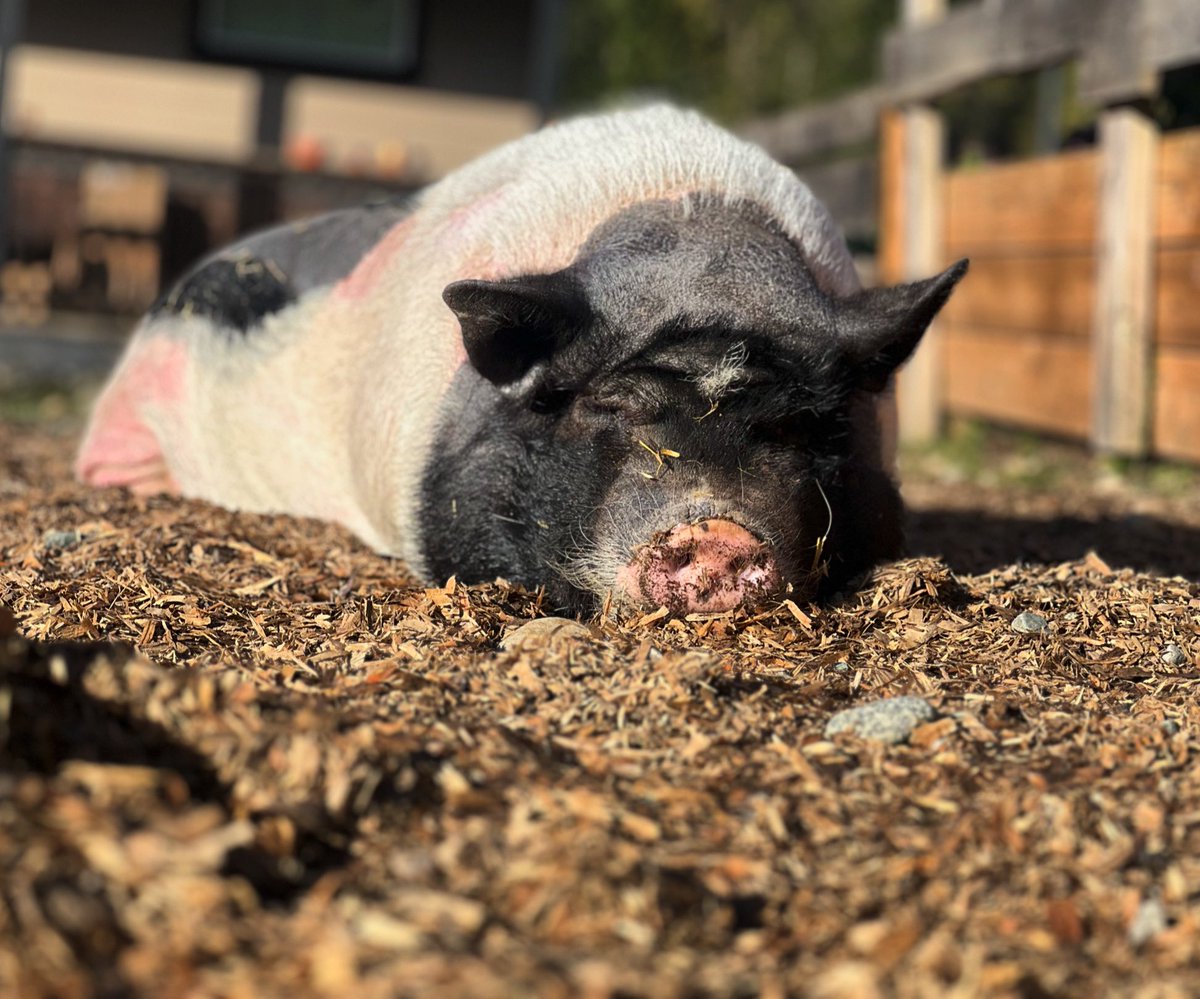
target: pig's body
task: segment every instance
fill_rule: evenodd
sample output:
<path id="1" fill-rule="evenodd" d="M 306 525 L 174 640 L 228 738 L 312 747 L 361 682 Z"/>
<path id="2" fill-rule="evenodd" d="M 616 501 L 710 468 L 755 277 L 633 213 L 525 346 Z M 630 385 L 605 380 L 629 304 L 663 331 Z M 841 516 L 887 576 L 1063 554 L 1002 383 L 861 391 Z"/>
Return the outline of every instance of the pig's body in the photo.
<path id="1" fill-rule="evenodd" d="M 526 277 L 562 273 L 581 304 L 604 297 L 575 274 L 586 245 L 586 260 L 644 256 L 640 226 L 677 228 L 686 236 L 694 216 L 717 233 L 745 225 L 747 246 L 764 227 L 780 234 L 808 296 L 833 301 L 852 298 L 859 287 L 846 246 L 823 208 L 787 169 L 698 116 L 663 107 L 577 120 L 531 135 L 463 168 L 404 204 L 360 210 L 266 233 L 225 251 L 193 271 L 143 322 L 96 410 L 77 464 L 81 477 L 98 485 L 125 484 L 148 491 L 166 488 L 238 509 L 285 512 L 341 521 L 378 550 L 401 557 L 422 578 L 460 568 L 466 576 L 493 571 L 534 584 L 549 570 L 545 553 L 523 566 L 487 558 L 456 568 L 453 554 L 460 495 L 478 493 L 478 483 L 457 484 L 461 469 L 441 466 L 474 458 L 460 428 L 486 409 L 487 434 L 552 363 L 539 353 L 510 376 L 474 355 L 490 348 L 496 313 L 510 307 L 511 289 Z M 858 464 L 882 470 L 874 394 L 858 390 L 840 395 L 848 444 L 840 449 Z M 543 290 L 534 290 L 503 333 L 529 326 L 527 344 L 587 339 L 539 331 Z M 505 472 L 507 489 L 525 489 L 516 470 L 544 430 L 527 428 Z M 477 496 L 474 516 L 512 520 L 513 497 L 506 495 L 492 512 Z M 619 304 L 606 317 L 583 304 L 562 309 L 609 327 Z M 539 516 L 537 529 L 589 533 L 584 524 L 549 525 Z M 614 219 L 629 220 L 597 243 L 596 233 Z M 504 291 L 503 303 L 481 303 L 491 288 Z M 490 319 L 471 340 L 481 309 Z M 766 264 L 744 262 L 754 280 Z M 498 546 L 521 547 L 517 534 Z M 483 530 L 467 534 L 486 545 Z"/>
<path id="2" fill-rule="evenodd" d="M 406 209 L 381 206 L 275 229 L 222 251 L 189 274 L 143 321 L 97 407 L 77 463 L 80 476 L 99 485 L 128 484 L 143 491 L 172 490 L 237 509 L 285 512 L 343 522 L 378 549 L 411 558 L 409 551 L 371 512 L 387 499 L 371 490 L 388 488 L 377 478 L 381 457 L 397 460 L 404 451 L 387 456 L 373 448 L 373 435 L 388 415 L 370 404 L 371 357 L 377 357 L 387 331 L 372 319 L 370 295 L 360 294 L 355 281 L 367 273 L 373 254 L 387 254 L 403 236 Z M 437 336 L 420 338 L 413 332 L 408 348 L 398 350 L 405 376 L 414 378 L 414 412 L 436 408 L 435 380 L 444 384 L 453 362 Z M 343 236 L 348 222 L 358 239 L 325 241 L 320 235 Z"/>

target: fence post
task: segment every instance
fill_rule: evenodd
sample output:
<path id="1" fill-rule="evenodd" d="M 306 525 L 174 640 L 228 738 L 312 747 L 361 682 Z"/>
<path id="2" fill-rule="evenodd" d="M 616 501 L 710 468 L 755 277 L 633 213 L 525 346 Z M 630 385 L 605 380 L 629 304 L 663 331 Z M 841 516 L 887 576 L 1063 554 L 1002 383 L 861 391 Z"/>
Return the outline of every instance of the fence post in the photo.
<path id="1" fill-rule="evenodd" d="M 1092 444 L 1101 452 L 1137 457 L 1148 453 L 1153 407 L 1152 384 L 1153 356 L 1153 290 L 1158 132 L 1154 122 L 1130 106 L 1104 110 L 1098 125 L 1102 175 L 1097 239 L 1098 261 L 1093 324 L 1093 387 Z"/>
<path id="2" fill-rule="evenodd" d="M 888 113 L 883 123 L 883 181 L 881 226 L 899 225 L 899 235 L 885 233 L 882 271 L 886 281 L 907 281 L 930 276 L 944 266 L 942 203 L 944 124 L 941 114 L 929 105 L 910 105 Z M 941 351 L 936 329 L 930 329 L 914 356 L 898 374 L 899 436 L 903 442 L 929 441 L 940 433 L 944 411 L 941 372 Z M 901 23 L 915 26 L 940 19 L 946 12 L 946 0 L 902 0 Z"/>

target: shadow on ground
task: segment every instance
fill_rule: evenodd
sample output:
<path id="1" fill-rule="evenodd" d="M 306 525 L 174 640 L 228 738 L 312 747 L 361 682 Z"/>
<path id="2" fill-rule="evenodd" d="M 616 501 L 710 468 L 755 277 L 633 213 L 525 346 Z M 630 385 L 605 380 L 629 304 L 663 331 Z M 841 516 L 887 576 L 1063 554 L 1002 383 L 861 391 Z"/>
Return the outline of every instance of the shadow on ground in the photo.
<path id="1" fill-rule="evenodd" d="M 983 511 L 933 508 L 910 511 L 908 527 L 908 550 L 911 555 L 940 556 L 955 572 L 977 574 L 1018 562 L 1056 563 L 1080 559 L 1093 550 L 1113 568 L 1130 568 L 1143 572 L 1200 580 L 1200 529 L 1140 514 L 1091 518 L 1072 516 L 1033 518 L 999 515 Z"/>

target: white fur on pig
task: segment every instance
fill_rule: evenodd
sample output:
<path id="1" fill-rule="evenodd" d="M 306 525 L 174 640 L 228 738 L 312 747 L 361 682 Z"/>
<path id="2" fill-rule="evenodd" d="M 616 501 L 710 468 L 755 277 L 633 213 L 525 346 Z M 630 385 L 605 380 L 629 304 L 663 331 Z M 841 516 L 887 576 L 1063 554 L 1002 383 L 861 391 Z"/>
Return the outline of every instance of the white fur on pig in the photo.
<path id="1" fill-rule="evenodd" d="M 179 399 L 143 405 L 142 417 L 159 439 L 168 466 L 182 493 L 236 508 L 317 516 L 344 523 L 377 549 L 403 558 L 415 573 L 425 576 L 422 540 L 418 534 L 421 477 L 428 464 L 443 395 L 465 356 L 456 319 L 440 298 L 445 285 L 462 278 L 498 278 L 568 266 L 594 227 L 616 212 L 641 201 L 682 196 L 693 191 L 718 193 L 728 202 L 752 201 L 767 211 L 798 245 L 820 286 L 841 296 L 860 287 L 845 242 L 825 209 L 789 169 L 695 113 L 661 106 L 570 120 L 515 141 L 458 170 L 419 195 L 416 210 L 388 233 L 345 280 L 267 318 L 262 328 L 226 338 L 214 337 L 206 320 L 181 316 L 150 318 L 137 334 L 129 358 L 150 338 L 180 338 L 190 346 Z"/>

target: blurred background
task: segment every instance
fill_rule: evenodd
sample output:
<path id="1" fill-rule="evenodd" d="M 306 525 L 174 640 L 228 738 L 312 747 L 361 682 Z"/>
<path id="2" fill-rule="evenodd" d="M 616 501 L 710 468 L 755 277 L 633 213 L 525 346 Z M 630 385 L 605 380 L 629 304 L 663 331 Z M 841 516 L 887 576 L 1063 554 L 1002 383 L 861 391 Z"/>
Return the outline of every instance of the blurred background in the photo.
<path id="1" fill-rule="evenodd" d="M 971 275 L 900 384 L 904 434 L 912 440 L 932 439 L 955 417 L 979 419 L 1089 444 L 1101 453 L 1200 461 L 1200 4 L 1189 0 L 357 0 L 0 0 L 0 392 L 12 399 L 41 383 L 96 379 L 112 361 L 136 316 L 197 258 L 247 231 L 280 221 L 414 190 L 500 143 L 575 111 L 665 98 L 700 108 L 798 170 L 841 223 L 867 283 L 923 277 L 962 255 L 973 258 Z"/>

